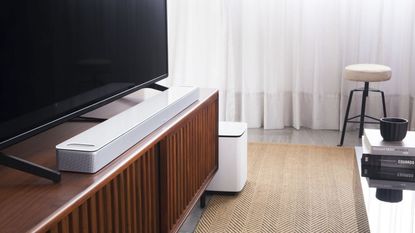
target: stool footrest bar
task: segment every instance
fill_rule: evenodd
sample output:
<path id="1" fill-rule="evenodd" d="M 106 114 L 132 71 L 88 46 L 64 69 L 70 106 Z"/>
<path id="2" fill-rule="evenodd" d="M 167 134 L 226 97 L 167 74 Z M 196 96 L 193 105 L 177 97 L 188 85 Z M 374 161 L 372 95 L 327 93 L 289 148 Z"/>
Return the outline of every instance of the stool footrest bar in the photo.
<path id="1" fill-rule="evenodd" d="M 379 122 L 363 122 L 366 124 L 379 124 Z M 348 121 L 348 123 L 360 123 L 360 121 Z"/>

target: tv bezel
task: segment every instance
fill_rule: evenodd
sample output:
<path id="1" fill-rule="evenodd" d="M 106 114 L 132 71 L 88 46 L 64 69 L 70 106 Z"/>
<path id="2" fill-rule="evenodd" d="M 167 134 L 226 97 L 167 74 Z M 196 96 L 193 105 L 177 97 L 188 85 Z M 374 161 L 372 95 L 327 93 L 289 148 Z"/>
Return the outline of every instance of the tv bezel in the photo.
<path id="1" fill-rule="evenodd" d="M 123 97 L 134 92 L 147 87 L 163 79 L 167 78 L 169 74 L 168 49 L 168 25 L 167 4 L 167 0 L 164 0 L 165 30 L 166 40 L 166 73 L 159 76 L 146 82 L 138 84 L 133 87 L 96 102 L 64 115 L 46 123 L 33 128 L 17 135 L 9 138 L 0 142 L 0 150 L 4 150 L 6 148 L 23 141 L 65 122 L 69 120 L 94 110 L 107 104 Z"/>

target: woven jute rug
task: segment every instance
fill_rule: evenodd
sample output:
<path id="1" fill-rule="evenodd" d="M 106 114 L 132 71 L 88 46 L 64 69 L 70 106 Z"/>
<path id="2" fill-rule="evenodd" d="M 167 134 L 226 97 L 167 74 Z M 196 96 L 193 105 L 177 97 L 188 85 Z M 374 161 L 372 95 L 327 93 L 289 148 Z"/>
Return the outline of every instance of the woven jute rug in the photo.
<path id="1" fill-rule="evenodd" d="M 214 195 L 208 204 L 197 226 L 196 233 L 211 232 L 215 233 L 226 232 L 369 232 L 369 228 L 360 182 L 357 166 L 354 157 L 354 150 L 350 148 L 327 147 L 306 145 L 257 144 L 249 144 L 248 153 L 248 181 L 242 192 L 234 196 L 224 195 Z"/>

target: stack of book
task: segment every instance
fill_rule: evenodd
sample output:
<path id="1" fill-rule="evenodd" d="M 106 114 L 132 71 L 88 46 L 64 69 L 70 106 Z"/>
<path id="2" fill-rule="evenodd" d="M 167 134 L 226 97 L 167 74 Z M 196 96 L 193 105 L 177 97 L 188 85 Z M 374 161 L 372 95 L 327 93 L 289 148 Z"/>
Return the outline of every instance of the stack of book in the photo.
<path id="1" fill-rule="evenodd" d="M 408 131 L 405 139 L 399 142 L 392 142 L 384 141 L 379 130 L 373 129 L 365 129 L 363 138 L 362 139 L 362 143 L 363 153 L 361 161 L 362 169 L 361 169 L 363 177 L 367 177 L 374 181 L 378 180 L 407 182 L 408 184 L 415 183 L 415 131 Z"/>

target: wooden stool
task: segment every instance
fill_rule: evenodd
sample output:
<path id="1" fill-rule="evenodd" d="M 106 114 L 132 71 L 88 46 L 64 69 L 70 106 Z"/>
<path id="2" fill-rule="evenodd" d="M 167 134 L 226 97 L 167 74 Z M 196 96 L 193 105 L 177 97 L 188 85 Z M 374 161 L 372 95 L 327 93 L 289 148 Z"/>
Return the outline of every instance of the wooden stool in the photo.
<path id="1" fill-rule="evenodd" d="M 343 145 L 346 128 L 347 123 L 360 123 L 359 132 L 359 137 L 362 137 L 363 133 L 364 123 L 372 124 L 379 124 L 379 119 L 369 116 L 365 115 L 366 102 L 366 98 L 369 92 L 376 92 L 381 93 L 382 98 L 383 110 L 383 114 L 385 118 L 387 116 L 385 102 L 384 92 L 376 89 L 369 88 L 369 82 L 377 82 L 386 81 L 391 78 L 391 68 L 383 65 L 371 64 L 357 64 L 353 65 L 350 65 L 345 68 L 345 79 L 353 81 L 364 82 L 364 87 L 362 88 L 354 89 L 350 91 L 347 108 L 346 110 L 341 139 L 338 147 Z M 353 94 L 355 91 L 363 92 L 362 97 L 361 111 L 360 115 L 349 118 L 349 112 Z M 371 119 L 376 121 L 374 122 L 365 122 L 365 117 Z M 357 118 L 361 118 L 358 122 L 353 120 Z"/>

